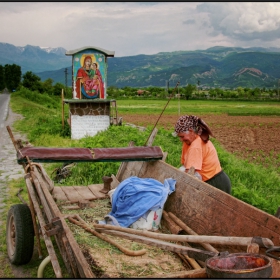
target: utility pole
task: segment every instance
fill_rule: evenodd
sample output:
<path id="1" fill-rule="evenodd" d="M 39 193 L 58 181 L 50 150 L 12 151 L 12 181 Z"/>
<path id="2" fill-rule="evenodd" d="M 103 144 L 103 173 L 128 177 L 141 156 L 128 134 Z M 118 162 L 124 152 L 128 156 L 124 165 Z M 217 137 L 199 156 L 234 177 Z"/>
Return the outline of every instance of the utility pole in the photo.
<path id="1" fill-rule="evenodd" d="M 200 81 L 198 79 L 197 83 L 198 87 L 197 86 L 198 94 L 199 96 L 199 89 Z"/>
<path id="2" fill-rule="evenodd" d="M 279 91 L 279 87 L 280 79 L 278 79 L 278 91 L 277 89 L 278 93 L 278 100 L 280 100 Z"/>
<path id="3" fill-rule="evenodd" d="M 68 71 L 67 73 L 67 69 L 66 67 L 64 73 L 65 71 L 65 90 L 67 90 L 67 77 Z"/>
<path id="4" fill-rule="evenodd" d="M 169 87 L 169 80 L 166 81 L 166 87 L 167 93 L 168 95 Z"/>

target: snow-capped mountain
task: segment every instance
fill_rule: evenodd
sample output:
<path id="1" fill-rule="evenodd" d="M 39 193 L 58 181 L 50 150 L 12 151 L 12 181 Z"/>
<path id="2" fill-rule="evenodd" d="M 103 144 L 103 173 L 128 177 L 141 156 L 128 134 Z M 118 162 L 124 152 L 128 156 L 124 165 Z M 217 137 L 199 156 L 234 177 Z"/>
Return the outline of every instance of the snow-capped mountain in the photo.
<path id="1" fill-rule="evenodd" d="M 29 45 L 23 46 L 15 46 L 11 44 L 0 42 L 0 65 L 11 64 L 15 64 L 21 66 L 22 73 L 25 73 L 26 71 L 39 72 L 57 70 L 62 68 L 71 66 L 71 56 L 65 56 L 66 49 L 59 47 L 55 48 L 34 46 Z"/>

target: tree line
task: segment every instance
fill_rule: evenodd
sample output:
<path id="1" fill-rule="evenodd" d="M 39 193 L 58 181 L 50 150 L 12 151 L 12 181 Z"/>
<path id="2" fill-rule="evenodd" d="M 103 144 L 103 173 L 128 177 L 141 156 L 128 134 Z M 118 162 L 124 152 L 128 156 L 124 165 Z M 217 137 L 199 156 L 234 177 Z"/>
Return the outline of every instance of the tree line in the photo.
<path id="1" fill-rule="evenodd" d="M 184 99 L 217 99 L 221 98 L 223 99 L 227 98 L 234 99 L 275 99 L 280 100 L 279 88 L 270 89 L 262 88 L 246 88 L 240 87 L 233 89 L 211 88 L 200 88 L 198 81 L 197 85 L 191 84 L 175 87 L 169 87 L 165 88 L 152 86 L 143 88 L 136 88 L 130 87 L 118 88 L 115 86 L 109 86 L 107 89 L 107 98 L 130 98 L 134 97 L 147 98 L 167 98 L 171 96 Z M 7 64 L 4 66 L 0 65 L 0 91 L 6 88 L 11 92 L 19 90 L 22 87 L 41 94 L 45 93 L 51 96 L 61 96 L 61 91 L 63 88 L 65 98 L 72 98 L 72 89 L 59 82 L 53 84 L 53 80 L 49 78 L 44 81 L 38 76 L 31 71 L 28 71 L 22 75 L 21 67 L 15 64 L 11 65 Z"/>
<path id="2" fill-rule="evenodd" d="M 0 65 L 0 88 L 1 92 L 4 88 L 6 88 L 10 91 L 15 91 L 21 81 L 21 76 L 22 72 L 21 71 L 21 67 L 15 64 L 9 65 L 10 64 L 6 64 L 5 66 Z"/>
<path id="3" fill-rule="evenodd" d="M 191 99 L 271 99 L 276 99 L 280 100 L 279 89 L 253 88 L 246 88 L 240 87 L 233 89 L 209 88 L 201 88 L 194 84 L 187 84 L 189 85 L 170 88 L 163 88 L 150 86 L 150 87 L 138 89 L 129 87 L 119 88 L 113 86 L 109 86 L 107 90 L 107 96 L 113 98 L 127 98 L 131 97 L 148 98 L 168 98 L 171 96 L 175 98 L 179 98 L 188 100 Z"/>
<path id="4" fill-rule="evenodd" d="M 68 87 L 63 84 L 58 82 L 53 85 L 53 81 L 50 77 L 44 81 L 40 81 L 42 79 L 31 71 L 27 71 L 26 73 L 22 75 L 21 67 L 15 64 L 11 65 L 7 64 L 4 66 L 0 65 L 0 91 L 2 91 L 6 88 L 11 92 L 18 91 L 22 87 L 29 89 L 29 90 L 37 92 L 41 94 L 45 93 L 49 95 L 61 96 L 61 90 L 64 89 L 64 95 L 67 99 L 72 97 L 72 90 Z"/>

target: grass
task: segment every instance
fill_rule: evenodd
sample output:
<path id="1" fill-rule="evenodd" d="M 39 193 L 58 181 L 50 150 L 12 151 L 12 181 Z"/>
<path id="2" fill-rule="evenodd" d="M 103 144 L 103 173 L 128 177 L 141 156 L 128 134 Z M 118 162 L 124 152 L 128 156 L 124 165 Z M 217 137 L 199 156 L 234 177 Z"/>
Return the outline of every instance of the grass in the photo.
<path id="1" fill-rule="evenodd" d="M 12 111 L 23 115 L 24 119 L 13 124 L 14 128 L 27 135 L 28 140 L 35 146 L 54 147 L 126 147 L 130 141 L 134 141 L 136 146 L 143 146 L 153 127 L 147 127 L 145 131 L 140 131 L 136 128 L 128 126 L 111 126 L 108 130 L 100 132 L 94 137 L 88 137 L 78 140 L 70 139 L 70 129 L 66 121 L 64 130 L 61 125 L 61 107 L 50 101 L 43 96 L 41 101 L 37 95 L 35 102 L 26 98 L 26 94 L 12 93 L 11 104 Z M 240 160 L 236 156 L 225 151 L 218 142 L 212 139 L 217 150 L 222 166 L 231 179 L 232 183 L 232 195 L 268 213 L 274 215 L 280 203 L 280 198 L 277 187 L 280 183 L 279 173 L 270 164 L 268 158 L 268 167 L 252 164 L 245 160 Z M 273 102 L 253 102 L 221 101 L 203 101 L 171 100 L 164 114 L 178 114 L 178 102 L 180 102 L 180 111 L 200 115 L 206 113 L 221 114 L 226 113 L 244 115 L 249 114 L 254 115 L 267 114 L 280 116 L 279 103 Z M 101 162 L 99 163 L 78 163 L 71 170 L 71 175 L 60 183 L 64 185 L 86 185 L 98 183 L 102 183 L 102 176 L 116 174 L 120 164 L 119 162 Z M 166 100 L 146 100 L 142 101 L 120 100 L 118 106 L 118 113 L 155 114 L 159 115 L 166 104 Z M 180 166 L 181 145 L 178 139 L 171 136 L 171 132 L 160 128 L 153 144 L 168 152 L 166 162 L 176 167 Z M 119 251 L 112 246 L 94 237 L 88 238 L 89 234 L 82 231 L 75 226 L 71 225 L 72 229 L 77 232 L 78 242 L 82 244 L 90 243 L 89 245 L 97 248 L 105 246 L 111 254 L 118 254 Z M 22 196 L 27 200 L 27 195 L 24 180 L 18 179 L 9 182 L 9 194 L 5 200 L 7 212 L 11 205 L 21 203 L 15 195 L 19 188 L 23 188 Z M 41 261 L 38 260 L 24 266 L 36 278 L 37 268 Z M 50 177 L 53 170 L 62 164 L 43 164 Z M 55 277 L 50 264 L 45 269 L 44 277 L 49 278 Z M 6 252 L 5 234 L 0 237 L 0 248 L 2 252 Z M 147 271 L 139 270 L 140 276 L 151 274 L 151 268 L 147 268 Z M 11 272 L 7 271 L 4 276 L 9 277 Z M 0 227 L 5 232 L 5 224 Z M 1 220 L 5 220 L 3 212 Z M 42 245 L 46 255 L 46 248 Z M 157 252 L 150 252 L 151 256 Z M 67 106 L 65 110 L 67 119 Z M 123 277 L 128 276 L 124 272 Z"/>

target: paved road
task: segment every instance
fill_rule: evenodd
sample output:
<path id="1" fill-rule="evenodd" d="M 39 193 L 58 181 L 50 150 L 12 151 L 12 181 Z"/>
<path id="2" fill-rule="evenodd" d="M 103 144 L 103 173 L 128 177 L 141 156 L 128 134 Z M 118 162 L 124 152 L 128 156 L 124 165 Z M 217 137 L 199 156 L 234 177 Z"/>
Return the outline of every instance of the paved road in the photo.
<path id="1" fill-rule="evenodd" d="M 8 106 L 10 99 L 10 95 L 6 90 L 5 93 L 1 94 L 0 95 L 0 134 L 4 127 L 6 118 L 7 118 L 8 110 Z"/>

